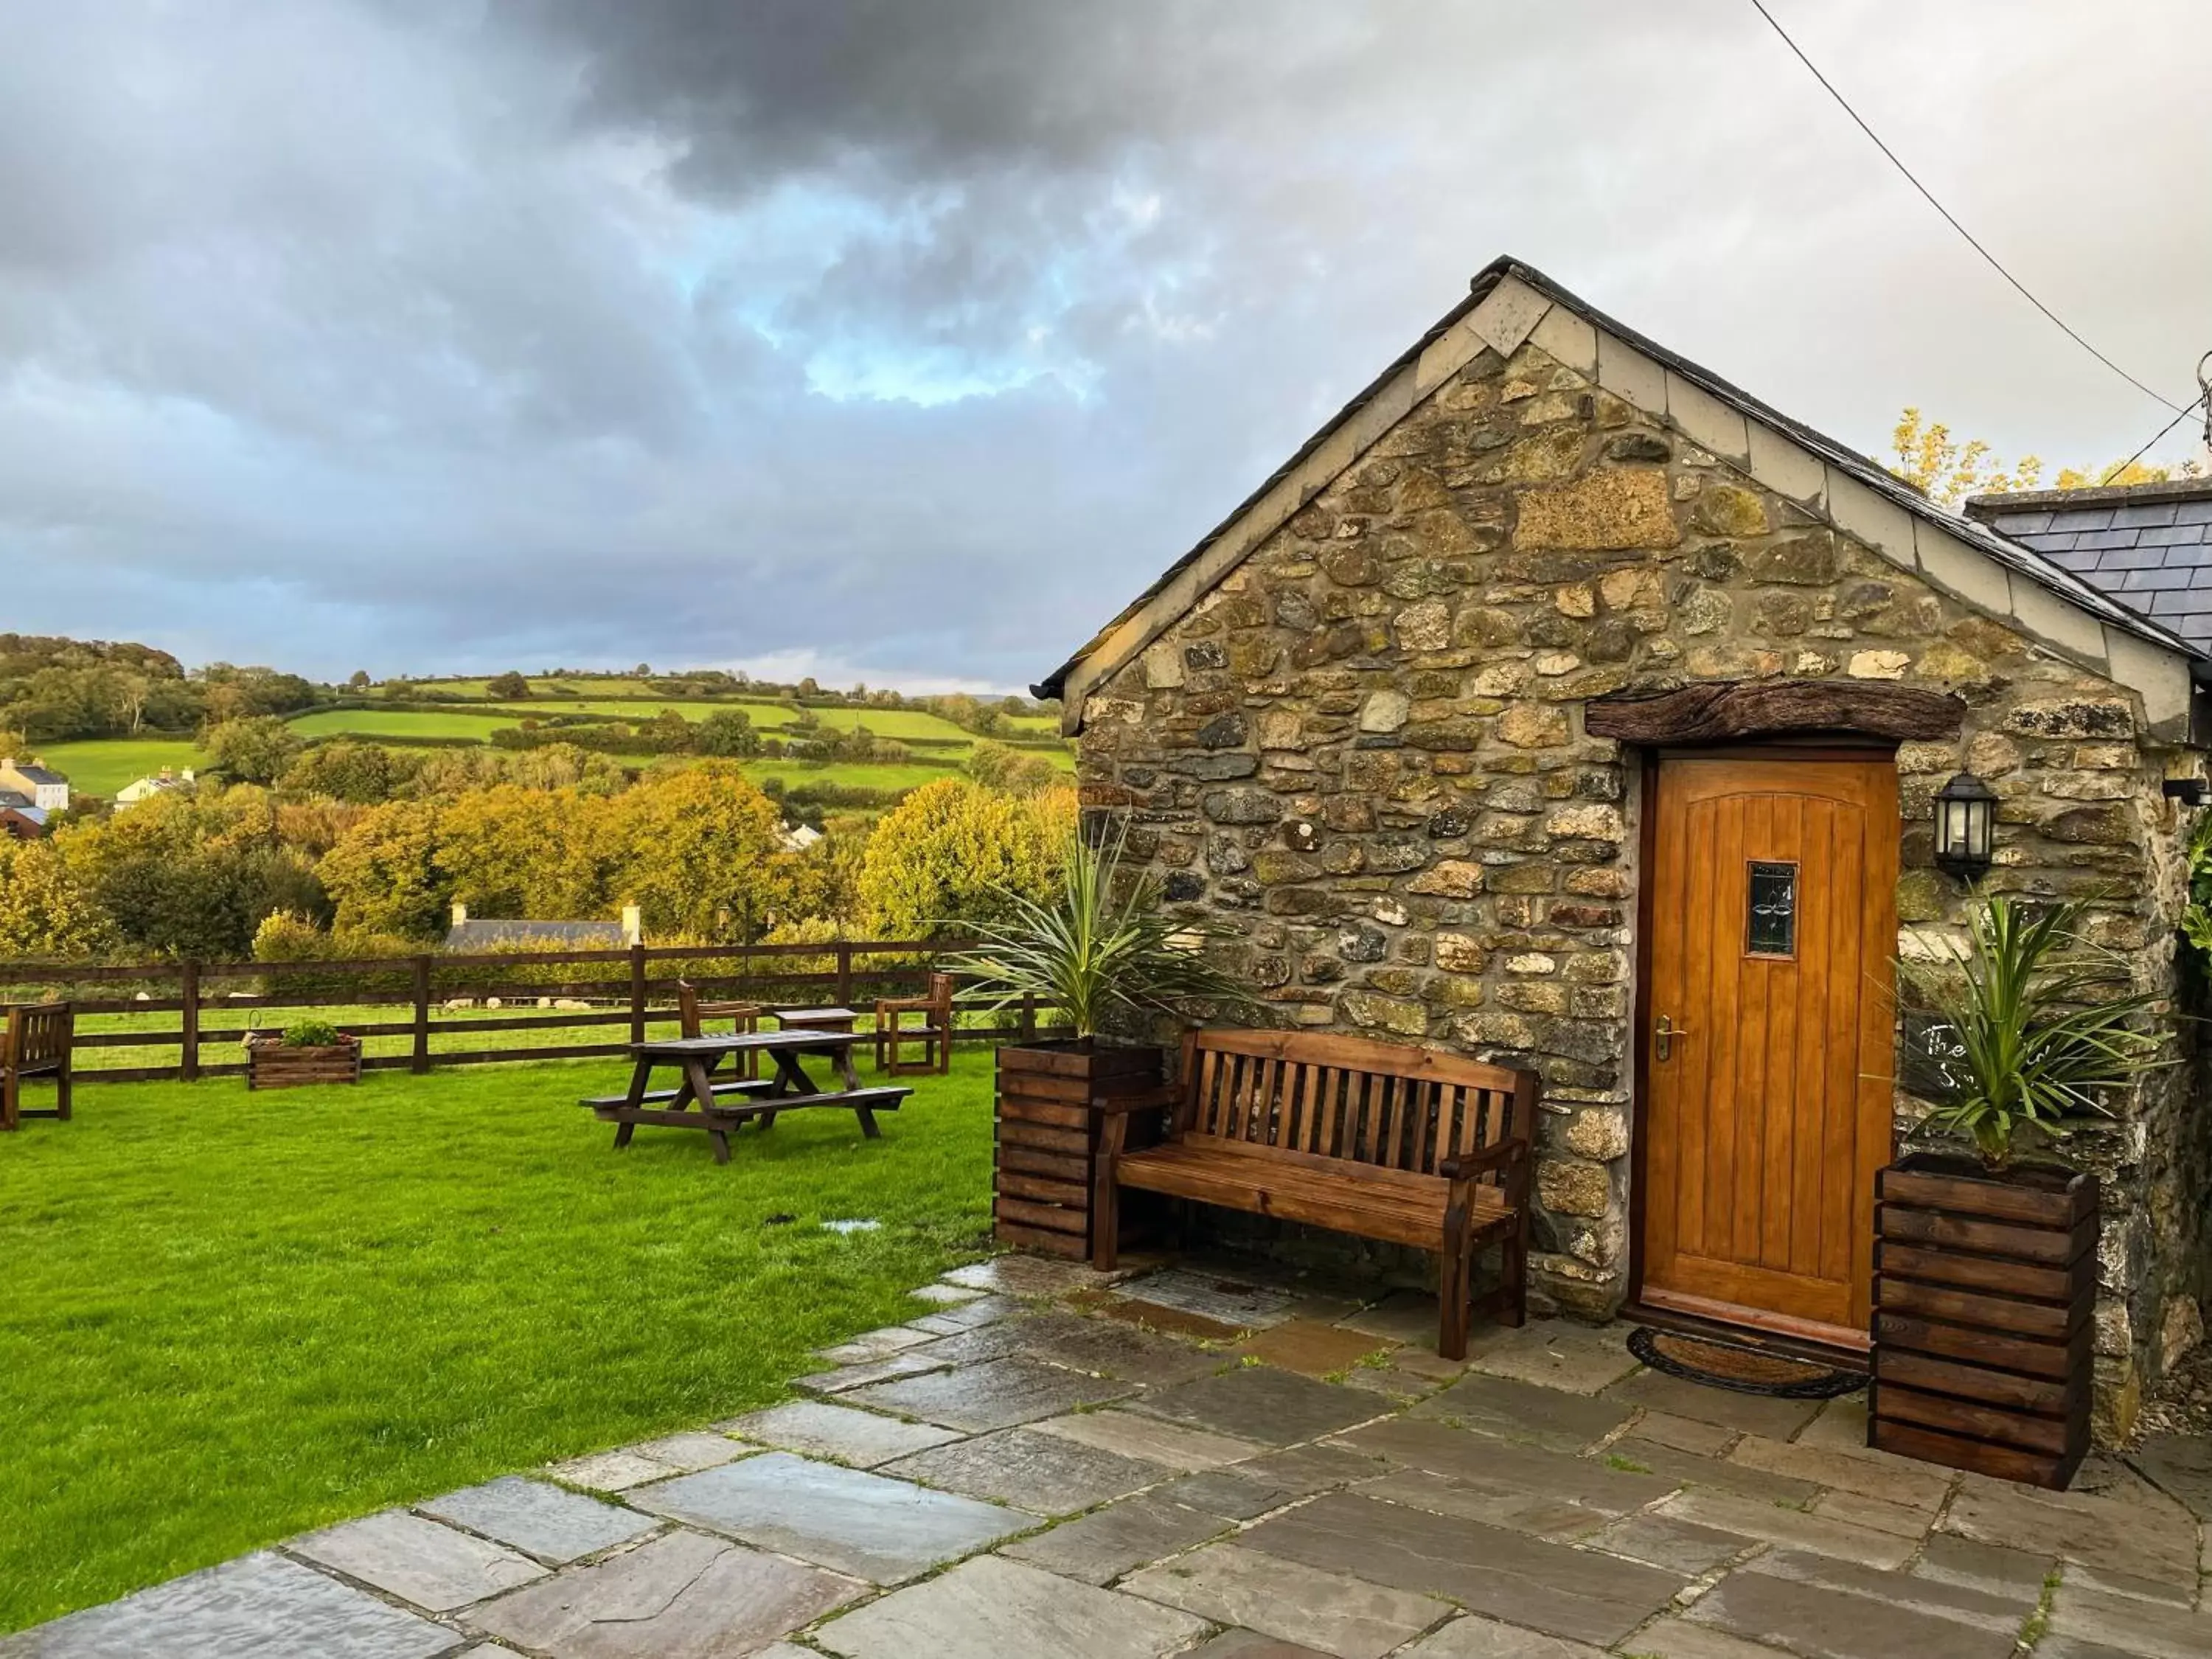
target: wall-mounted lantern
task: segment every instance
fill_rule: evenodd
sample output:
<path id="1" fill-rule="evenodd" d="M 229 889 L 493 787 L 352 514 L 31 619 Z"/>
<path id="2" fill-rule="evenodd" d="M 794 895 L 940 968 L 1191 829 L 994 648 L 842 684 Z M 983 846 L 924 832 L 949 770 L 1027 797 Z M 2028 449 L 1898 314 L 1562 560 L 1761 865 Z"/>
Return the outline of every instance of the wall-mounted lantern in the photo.
<path id="1" fill-rule="evenodd" d="M 1971 881 L 1988 871 L 1992 861 L 1996 794 L 1984 781 L 1968 772 L 1954 775 L 1933 798 L 1936 864 L 1952 875 Z"/>

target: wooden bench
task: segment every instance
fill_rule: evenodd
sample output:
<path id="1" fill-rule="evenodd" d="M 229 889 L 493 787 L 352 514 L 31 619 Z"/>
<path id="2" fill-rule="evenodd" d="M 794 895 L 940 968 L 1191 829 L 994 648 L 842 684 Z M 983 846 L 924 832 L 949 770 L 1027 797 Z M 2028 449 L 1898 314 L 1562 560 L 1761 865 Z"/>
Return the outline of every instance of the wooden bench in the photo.
<path id="1" fill-rule="evenodd" d="M 17 1130 L 22 1116 L 52 1117 L 65 1121 L 71 1117 L 73 1011 L 68 1003 L 9 1006 L 0 1033 L 0 1131 Z M 26 1079 L 51 1078 L 57 1086 L 57 1103 L 52 1109 L 26 1109 L 21 1106 L 21 1085 Z"/>
<path id="2" fill-rule="evenodd" d="M 1440 1355 L 1464 1358 L 1472 1313 L 1493 1311 L 1516 1327 L 1524 1320 L 1530 1167 L 1528 1136 L 1540 1088 L 1535 1073 L 1484 1064 L 1447 1053 L 1327 1034 L 1207 1029 L 1186 1035 L 1167 1139 L 1145 1151 L 1123 1151 L 1128 1112 L 1151 1103 L 1143 1097 L 1105 1108 L 1095 1174 L 1093 1263 L 1102 1270 L 1116 1265 L 1119 1188 L 1135 1188 L 1424 1249 L 1440 1256 Z M 1501 1248 L 1501 1284 L 1476 1307 L 1471 1298 L 1474 1254 L 1494 1243 Z"/>

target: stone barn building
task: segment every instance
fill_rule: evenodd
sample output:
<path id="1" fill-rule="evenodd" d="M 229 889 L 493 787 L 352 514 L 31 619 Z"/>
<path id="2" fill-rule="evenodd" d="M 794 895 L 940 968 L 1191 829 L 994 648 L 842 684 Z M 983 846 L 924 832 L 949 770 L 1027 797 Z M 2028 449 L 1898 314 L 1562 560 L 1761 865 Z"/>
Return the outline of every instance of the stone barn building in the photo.
<path id="1" fill-rule="evenodd" d="M 1956 931 L 1966 886 L 1935 865 L 1934 796 L 1960 773 L 1996 793 L 1993 886 L 2019 895 L 2091 899 L 2095 936 L 2131 955 L 2147 987 L 2179 997 L 2189 781 L 2204 775 L 2205 650 L 1990 523 L 1948 514 L 1869 461 L 1614 321 L 1510 258 L 1481 272 L 1468 295 L 1036 690 L 1064 698 L 1086 808 L 1120 816 L 1173 902 L 1226 922 L 1279 1021 L 1447 1047 L 1541 1072 L 1533 1295 L 1575 1315 L 1692 1318 L 1844 1350 L 1867 1346 L 1874 1176 L 1916 1115 L 1911 1023 L 1894 1004 L 1891 961 Z M 2154 1074 L 2075 1146 L 2106 1185 L 2097 1340 L 2100 1427 L 2124 1432 L 2145 1388 L 2198 1339 L 2209 1134 L 2188 1062 Z"/>

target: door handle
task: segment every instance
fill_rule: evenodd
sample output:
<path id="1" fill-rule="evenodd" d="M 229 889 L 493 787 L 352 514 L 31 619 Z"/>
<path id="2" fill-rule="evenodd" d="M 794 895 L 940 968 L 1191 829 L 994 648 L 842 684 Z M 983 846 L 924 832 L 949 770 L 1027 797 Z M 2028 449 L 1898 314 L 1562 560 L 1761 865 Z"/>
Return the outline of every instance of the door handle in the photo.
<path id="1" fill-rule="evenodd" d="M 1661 1014 L 1656 1021 L 1654 1046 L 1655 1058 L 1662 1062 L 1670 1058 L 1673 1038 L 1689 1035 L 1687 1029 L 1675 1026 L 1668 1015 Z"/>

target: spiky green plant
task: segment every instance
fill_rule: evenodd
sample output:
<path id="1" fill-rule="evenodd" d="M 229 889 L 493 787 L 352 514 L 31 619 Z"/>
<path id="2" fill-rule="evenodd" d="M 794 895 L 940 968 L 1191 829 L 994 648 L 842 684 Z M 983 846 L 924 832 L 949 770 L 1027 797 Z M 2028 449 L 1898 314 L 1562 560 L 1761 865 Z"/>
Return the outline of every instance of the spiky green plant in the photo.
<path id="1" fill-rule="evenodd" d="M 2189 883 L 2189 896 L 2179 924 L 2185 940 L 2203 957 L 2212 960 L 2212 811 L 2200 811 L 2192 823 L 2186 848 L 2186 864 Z"/>
<path id="2" fill-rule="evenodd" d="M 2160 1036 L 2144 1024 L 2154 998 L 2135 988 L 2126 957 L 2086 939 L 2080 929 L 2083 902 L 2026 906 L 2003 896 L 1976 896 L 1967 911 L 1968 949 L 1945 937 L 1925 959 L 1900 957 L 1896 969 L 1921 1006 L 1954 1028 L 1960 1079 L 1951 1098 L 1938 1104 L 1916 1133 L 1969 1138 L 1991 1170 L 2002 1170 L 2011 1162 L 2016 1131 L 2027 1124 L 2058 1134 L 2085 1116 L 2107 1113 L 2104 1096 L 2171 1060 L 2160 1057 Z"/>
<path id="3" fill-rule="evenodd" d="M 1152 873 L 1123 866 L 1126 831 L 1097 848 L 1075 834 L 1063 849 L 1059 891 L 1043 902 L 1005 890 L 1007 915 L 1001 922 L 966 925 L 979 942 L 950 959 L 945 966 L 998 995 L 998 1009 L 1029 997 L 1060 1011 L 1079 1040 L 1094 1038 L 1113 1013 L 1184 1012 L 1194 1003 L 1242 1009 L 1255 1001 L 1247 986 L 1207 957 L 1204 946 L 1231 934 L 1218 923 L 1174 918 L 1164 911 L 1162 885 Z"/>

